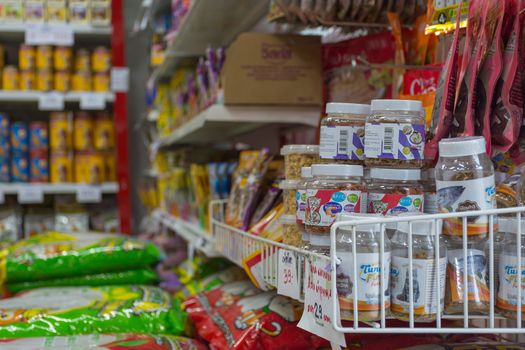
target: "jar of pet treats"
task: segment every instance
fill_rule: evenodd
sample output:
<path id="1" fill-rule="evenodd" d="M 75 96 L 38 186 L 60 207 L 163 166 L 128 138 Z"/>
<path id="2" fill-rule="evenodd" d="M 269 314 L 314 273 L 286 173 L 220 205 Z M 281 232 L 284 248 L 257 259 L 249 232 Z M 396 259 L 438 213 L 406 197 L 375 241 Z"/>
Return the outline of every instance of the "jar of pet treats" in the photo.
<path id="1" fill-rule="evenodd" d="M 285 176 L 287 180 L 301 180 L 301 168 L 309 166 L 319 163 L 319 145 L 286 145 L 281 148 L 281 154 L 285 159 Z"/>

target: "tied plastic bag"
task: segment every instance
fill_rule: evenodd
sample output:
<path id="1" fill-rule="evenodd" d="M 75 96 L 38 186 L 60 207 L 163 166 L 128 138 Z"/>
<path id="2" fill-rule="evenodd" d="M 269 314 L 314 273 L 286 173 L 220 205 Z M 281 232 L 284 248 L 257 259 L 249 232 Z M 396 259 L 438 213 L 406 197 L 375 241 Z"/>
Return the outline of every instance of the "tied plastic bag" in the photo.
<path id="1" fill-rule="evenodd" d="M 110 287 L 67 287 L 43 288 L 21 293 L 11 298 L 0 300 L 0 309 L 3 317 L 0 321 L 0 338 L 15 338 L 49 336 L 54 335 L 58 336 L 82 334 L 136 332 L 151 334 L 182 334 L 185 328 L 186 317 L 177 301 L 172 300 L 171 296 L 157 287 L 141 286 L 112 286 Z"/>

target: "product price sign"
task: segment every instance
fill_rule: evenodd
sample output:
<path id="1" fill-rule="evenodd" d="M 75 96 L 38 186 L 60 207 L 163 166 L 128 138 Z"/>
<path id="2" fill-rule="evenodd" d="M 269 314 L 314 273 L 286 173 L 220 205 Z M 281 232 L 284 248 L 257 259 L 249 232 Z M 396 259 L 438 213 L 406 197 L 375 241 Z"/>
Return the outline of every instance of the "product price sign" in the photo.
<path id="1" fill-rule="evenodd" d="M 85 110 L 105 110 L 106 108 L 106 101 L 105 94 L 101 93 L 83 93 L 80 98 L 80 109 Z"/>
<path id="2" fill-rule="evenodd" d="M 25 44 L 30 45 L 45 45 L 68 46 L 74 46 L 74 35 L 72 27 L 68 24 L 37 23 L 39 24 L 31 24 L 26 27 L 25 36 Z"/>
<path id="3" fill-rule="evenodd" d="M 21 204 L 39 204 L 44 202 L 44 195 L 43 191 L 40 187 L 36 186 L 32 186 L 28 187 L 24 187 L 19 189 L 18 192 L 18 202 Z"/>
<path id="4" fill-rule="evenodd" d="M 294 299 L 299 300 L 300 296 L 300 287 L 298 277 L 298 270 L 297 257 L 296 253 L 289 251 L 285 249 L 280 249 L 278 259 L 278 281 L 277 292 L 282 295 L 290 297 Z"/>
<path id="5" fill-rule="evenodd" d="M 60 111 L 64 109 L 64 94 L 56 92 L 52 92 L 50 93 L 40 93 L 38 101 L 38 109 L 44 111 Z"/>
<path id="6" fill-rule="evenodd" d="M 332 325 L 333 307 L 333 298 L 337 299 L 337 295 L 332 294 L 331 283 L 331 267 L 328 259 L 317 258 L 312 256 L 307 259 L 305 274 L 306 283 L 305 284 L 305 293 L 304 308 L 302 316 L 298 326 L 331 342 L 333 348 L 339 346 L 346 347 L 344 334 L 335 330 Z"/>
<path id="7" fill-rule="evenodd" d="M 83 185 L 78 187 L 76 194 L 76 198 L 78 203 L 100 203 L 102 199 L 102 194 L 100 186 L 87 185 Z"/>
<path id="8" fill-rule="evenodd" d="M 112 68 L 110 82 L 111 90 L 115 92 L 120 92 L 124 93 L 128 92 L 129 88 L 129 68 L 125 67 L 116 67 Z"/>

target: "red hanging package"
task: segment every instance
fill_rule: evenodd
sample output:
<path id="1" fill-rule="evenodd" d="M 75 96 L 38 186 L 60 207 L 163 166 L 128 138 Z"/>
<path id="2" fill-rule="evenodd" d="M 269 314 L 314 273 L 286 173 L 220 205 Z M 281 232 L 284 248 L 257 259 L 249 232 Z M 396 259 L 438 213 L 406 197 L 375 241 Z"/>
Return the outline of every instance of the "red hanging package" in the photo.
<path id="1" fill-rule="evenodd" d="M 512 11 L 514 19 L 513 28 L 505 48 L 503 55 L 503 71 L 495 92 L 496 96 L 495 106 L 491 123 L 492 143 L 496 152 L 506 152 L 515 144 L 518 139 L 522 122 L 523 112 L 522 68 L 520 60 L 519 44 L 521 40 L 521 28 L 519 12 L 522 5 L 522 0 L 512 1 L 509 11 Z"/>
<path id="2" fill-rule="evenodd" d="M 434 105 L 432 115 L 429 140 L 425 146 L 425 158 L 433 160 L 437 159 L 438 149 L 438 144 L 441 139 L 447 137 L 449 133 L 452 121 L 455 98 L 457 77 L 458 77 L 459 51 L 459 31 L 460 16 L 458 15 L 456 21 L 456 29 L 454 33 L 452 44 L 446 60 L 440 77 Z M 460 6 L 464 5 L 461 2 Z"/>

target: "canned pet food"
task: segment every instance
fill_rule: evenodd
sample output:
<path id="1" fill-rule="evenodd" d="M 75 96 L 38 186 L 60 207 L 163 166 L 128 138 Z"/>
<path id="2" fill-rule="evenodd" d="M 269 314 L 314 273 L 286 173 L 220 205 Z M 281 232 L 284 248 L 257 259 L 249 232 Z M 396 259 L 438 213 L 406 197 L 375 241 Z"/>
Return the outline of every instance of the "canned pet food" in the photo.
<path id="1" fill-rule="evenodd" d="M 49 166 L 47 154 L 47 151 L 36 150 L 31 152 L 30 157 L 30 182 L 35 183 L 41 183 L 45 182 L 45 183 L 49 182 Z"/>
<path id="2" fill-rule="evenodd" d="M 75 178 L 76 182 L 81 183 L 95 184 L 103 182 L 105 179 L 105 172 L 106 172 L 104 159 L 102 154 L 99 152 L 95 152 L 90 151 L 86 152 L 80 152 L 76 153 L 75 162 Z"/>
<path id="3" fill-rule="evenodd" d="M 52 69 L 53 50 L 51 46 L 45 45 L 41 45 L 43 46 L 38 46 L 36 50 L 36 68 L 39 70 L 48 70 Z"/>
<path id="4" fill-rule="evenodd" d="M 67 70 L 71 69 L 72 65 L 72 49 L 69 47 L 55 47 L 55 49 L 53 55 L 53 66 L 55 70 Z"/>
<path id="5" fill-rule="evenodd" d="M 35 51 L 34 47 L 27 45 L 22 44 L 19 48 L 19 66 L 20 70 L 33 70 L 35 67 Z"/>
<path id="6" fill-rule="evenodd" d="M 91 67 L 93 71 L 99 73 L 104 72 L 108 72 L 111 67 L 111 55 L 108 49 L 105 47 L 100 46 L 95 49 L 92 54 L 91 63 Z"/>
<path id="7" fill-rule="evenodd" d="M 90 150 L 93 146 L 93 120 L 90 114 L 85 112 L 79 112 L 75 113 L 74 120 L 74 149 L 77 151 L 83 151 Z"/>
<path id="8" fill-rule="evenodd" d="M 20 71 L 19 78 L 20 90 L 24 91 L 28 91 L 35 90 L 36 85 L 35 78 L 35 74 L 33 70 L 23 70 L 25 71 Z"/>
<path id="9" fill-rule="evenodd" d="M 48 128 L 47 123 L 43 122 L 30 122 L 30 148 L 32 152 L 38 150 L 47 150 L 49 145 Z"/>
<path id="10" fill-rule="evenodd" d="M 59 112 L 51 113 L 50 124 L 50 145 L 52 150 L 56 150 L 65 151 L 72 149 L 72 124 L 68 113 Z"/>
<path id="11" fill-rule="evenodd" d="M 88 71 L 79 71 L 74 74 L 72 80 L 72 90 L 75 91 L 91 91 L 92 81 L 91 77 L 91 73 Z"/>
<path id="12" fill-rule="evenodd" d="M 0 157 L 0 182 L 10 182 L 10 164 L 9 157 Z"/>
<path id="13" fill-rule="evenodd" d="M 49 91 L 53 89 L 53 75 L 51 70 L 38 70 L 37 72 L 36 83 L 36 87 L 38 91 Z"/>
<path id="14" fill-rule="evenodd" d="M 109 90 L 110 78 L 108 73 L 96 73 L 93 78 L 93 91 L 98 92 L 108 92 Z"/>
<path id="15" fill-rule="evenodd" d="M 78 49 L 75 54 L 75 70 L 78 71 L 85 71 L 89 70 L 91 65 L 90 62 L 90 56 L 89 52 L 85 49 Z"/>
<path id="16" fill-rule="evenodd" d="M 13 152 L 21 152 L 25 153 L 29 151 L 29 136 L 28 127 L 26 123 L 20 122 L 16 122 L 11 125 L 11 143 Z"/>
<path id="17" fill-rule="evenodd" d="M 72 155 L 68 152 L 62 152 L 58 151 L 51 154 L 51 166 L 50 179 L 52 183 L 68 183 L 73 182 L 73 173 L 72 169 L 73 159 Z"/>
<path id="18" fill-rule="evenodd" d="M 100 150 L 106 150 L 114 148 L 114 128 L 113 121 L 110 115 L 105 113 L 101 113 L 95 118 L 94 129 L 94 143 L 95 149 Z"/>
<path id="19" fill-rule="evenodd" d="M 16 67 L 12 66 L 6 66 L 3 71 L 2 76 L 2 82 L 3 90 L 13 91 L 14 90 L 18 90 L 19 88 L 19 75 L 18 70 Z"/>
<path id="20" fill-rule="evenodd" d="M 62 92 L 65 92 L 71 90 L 71 76 L 69 72 L 65 71 L 56 71 L 54 74 L 54 90 Z"/>
<path id="21" fill-rule="evenodd" d="M 13 152 L 11 161 L 12 177 L 11 176 L 12 182 L 20 182 L 27 183 L 29 180 L 29 158 L 27 152 Z"/>
<path id="22" fill-rule="evenodd" d="M 116 159 L 115 155 L 113 151 L 108 151 L 104 153 L 105 169 L 105 181 L 112 182 L 113 182 L 117 181 L 116 170 Z"/>

